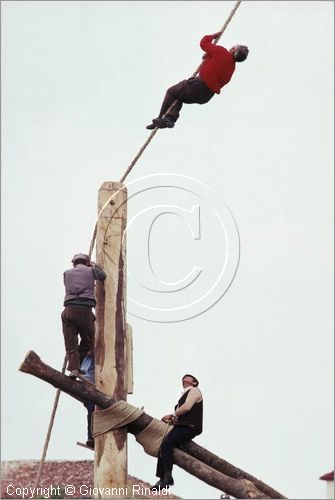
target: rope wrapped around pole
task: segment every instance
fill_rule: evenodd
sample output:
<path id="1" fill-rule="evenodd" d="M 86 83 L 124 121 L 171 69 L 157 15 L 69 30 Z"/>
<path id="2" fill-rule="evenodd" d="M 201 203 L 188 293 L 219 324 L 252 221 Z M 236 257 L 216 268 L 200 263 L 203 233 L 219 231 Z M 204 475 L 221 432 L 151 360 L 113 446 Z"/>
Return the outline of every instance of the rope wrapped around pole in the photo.
<path id="1" fill-rule="evenodd" d="M 147 140 L 142 146 L 132 161 L 121 178 L 119 182 L 123 183 L 143 153 L 154 137 L 158 130 L 157 126 L 150 134 Z M 223 33 L 229 24 L 240 4 L 242 0 L 237 0 L 233 8 L 215 40 L 214 39 L 214 44 L 217 44 Z M 90 259 L 92 254 L 95 242 L 97 230 L 97 221 L 95 226 L 91 240 L 89 249 L 89 253 Z M 164 116 L 170 112 L 179 100 L 175 100 L 171 105 L 167 111 Z M 202 62 L 195 71 L 191 77 L 196 77 L 201 67 Z"/>

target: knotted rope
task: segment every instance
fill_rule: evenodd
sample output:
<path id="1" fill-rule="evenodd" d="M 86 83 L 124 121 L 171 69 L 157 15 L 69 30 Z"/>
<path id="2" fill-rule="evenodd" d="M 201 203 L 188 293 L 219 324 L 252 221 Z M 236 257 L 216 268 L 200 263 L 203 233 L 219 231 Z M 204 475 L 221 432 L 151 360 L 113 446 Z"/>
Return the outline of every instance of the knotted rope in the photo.
<path id="1" fill-rule="evenodd" d="M 121 183 L 123 183 L 147 147 L 150 143 L 158 130 L 157 126 L 150 134 L 148 138 L 134 158 L 119 181 Z M 229 24 L 240 4 L 242 0 L 237 0 L 233 8 L 223 26 L 219 32 L 213 43 L 216 44 L 219 40 Z M 92 255 L 97 233 L 97 228 L 98 220 L 101 214 L 103 209 L 102 209 L 99 214 L 96 222 L 90 244 L 88 254 L 91 259 Z M 172 104 L 167 111 L 164 116 L 170 112 L 179 100 L 175 100 Z M 198 73 L 203 63 L 203 61 L 195 71 L 191 77 L 194 78 Z M 106 203 L 105 206 L 110 202 L 115 193 Z"/>

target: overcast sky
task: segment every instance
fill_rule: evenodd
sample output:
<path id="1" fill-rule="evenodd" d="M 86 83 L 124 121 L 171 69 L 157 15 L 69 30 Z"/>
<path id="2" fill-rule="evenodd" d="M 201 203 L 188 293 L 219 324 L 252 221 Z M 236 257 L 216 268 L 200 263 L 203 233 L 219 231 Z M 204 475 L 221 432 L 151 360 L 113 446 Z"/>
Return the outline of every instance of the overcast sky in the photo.
<path id="1" fill-rule="evenodd" d="M 220 42 L 228 48 L 238 43 L 249 45 L 249 58 L 238 66 L 230 83 L 205 106 L 184 106 L 175 129 L 159 131 L 127 180 L 129 192 L 128 261 L 128 320 L 134 331 L 134 393 L 128 400 L 157 418 L 171 411 L 180 394 L 182 374 L 190 372 L 198 376 L 204 396 L 204 432 L 195 441 L 274 487 L 289 498 L 325 498 L 326 486 L 318 477 L 333 468 L 333 237 L 333 2 L 313 1 L 246 1 L 241 4 Z M 230 1 L 130 2 L 105 1 L 1 2 L 2 12 L 2 459 L 40 459 L 55 394 L 54 388 L 17 370 L 27 351 L 33 348 L 45 362 L 60 370 L 65 355 L 60 318 L 64 294 L 62 275 L 76 252 L 87 252 L 95 222 L 98 187 L 105 181 L 118 181 L 148 135 L 145 127 L 157 114 L 166 88 L 191 75 L 201 61 L 200 38 L 221 29 L 235 3 Z M 92 453 L 74 444 L 85 439 L 86 414 L 82 404 L 62 394 L 47 459 L 91 459 Z M 219 498 L 220 492 L 175 468 L 175 493 L 185 498 Z M 129 436 L 129 473 L 149 482 L 155 481 L 155 459 L 146 454 Z"/>

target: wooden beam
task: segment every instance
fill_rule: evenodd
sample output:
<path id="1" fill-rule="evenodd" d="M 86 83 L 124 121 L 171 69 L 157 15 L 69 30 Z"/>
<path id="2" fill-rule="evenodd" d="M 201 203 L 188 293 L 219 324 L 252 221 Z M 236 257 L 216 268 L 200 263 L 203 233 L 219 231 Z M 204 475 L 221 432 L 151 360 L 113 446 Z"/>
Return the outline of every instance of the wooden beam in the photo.
<path id="1" fill-rule="evenodd" d="M 283 495 L 261 481 L 213 454 L 204 448 L 191 441 L 179 448 L 174 450 L 174 462 L 180 467 L 206 483 L 237 498 L 271 498 L 286 499 Z M 116 403 L 116 399 L 83 382 L 72 380 L 43 362 L 35 352 L 29 351 L 20 367 L 20 371 L 34 375 L 82 402 L 91 400 L 102 409 L 110 407 Z M 127 427 L 128 431 L 136 436 L 148 426 L 154 417 L 144 413 Z"/>
<path id="2" fill-rule="evenodd" d="M 107 275 L 103 288 L 97 284 L 96 293 L 97 300 L 96 313 L 95 358 L 95 370 L 96 388 L 118 400 L 127 398 L 127 391 L 125 375 L 126 371 L 126 304 L 126 291 L 125 266 L 126 256 L 125 233 L 127 213 L 127 192 L 123 184 L 115 182 L 105 182 L 99 190 L 98 199 L 98 216 L 96 247 L 96 259 L 98 264 L 103 267 Z M 125 488 L 127 481 L 127 428 L 120 428 L 99 436 L 95 437 L 94 488 L 120 492 L 119 488 Z"/>

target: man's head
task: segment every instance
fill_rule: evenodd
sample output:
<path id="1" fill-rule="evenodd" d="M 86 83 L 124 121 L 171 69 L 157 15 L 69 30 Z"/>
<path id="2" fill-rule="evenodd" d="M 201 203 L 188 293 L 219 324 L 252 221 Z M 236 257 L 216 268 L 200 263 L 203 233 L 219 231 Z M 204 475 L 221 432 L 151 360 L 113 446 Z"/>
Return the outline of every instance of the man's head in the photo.
<path id="1" fill-rule="evenodd" d="M 235 45 L 237 46 L 233 46 L 229 51 L 233 56 L 236 62 L 240 62 L 244 61 L 247 57 L 249 52 L 249 50 L 247 46 L 239 45 Z"/>
<path id="2" fill-rule="evenodd" d="M 86 254 L 80 253 L 73 256 L 72 262 L 74 266 L 78 264 L 83 264 L 88 265 L 90 261 L 90 259 L 88 255 Z"/>
<path id="3" fill-rule="evenodd" d="M 197 378 L 190 374 L 187 374 L 183 376 L 182 380 L 182 384 L 184 388 L 191 387 L 197 387 L 199 384 L 199 380 L 198 382 Z"/>

